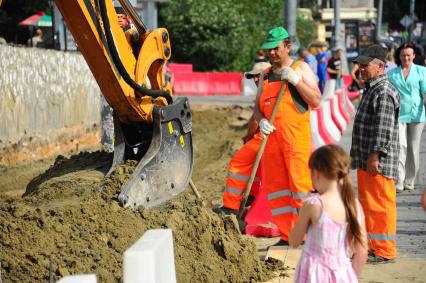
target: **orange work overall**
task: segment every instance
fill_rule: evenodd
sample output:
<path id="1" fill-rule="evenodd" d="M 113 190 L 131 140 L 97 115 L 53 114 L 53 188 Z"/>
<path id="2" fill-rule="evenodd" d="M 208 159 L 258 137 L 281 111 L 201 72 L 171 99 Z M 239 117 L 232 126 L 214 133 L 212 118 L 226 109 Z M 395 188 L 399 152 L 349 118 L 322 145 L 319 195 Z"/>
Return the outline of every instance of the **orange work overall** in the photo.
<path id="1" fill-rule="evenodd" d="M 357 169 L 358 185 L 358 196 L 365 213 L 366 228 L 368 237 L 368 242 L 369 250 L 375 254 L 388 259 L 396 258 L 397 253 L 396 244 L 396 193 L 394 180 L 387 178 L 380 174 L 373 176 L 361 169 Z"/>
<path id="2" fill-rule="evenodd" d="M 310 118 L 309 108 L 307 106 L 305 111 L 300 111 L 295 104 L 294 96 L 290 92 L 288 85 L 284 92 L 273 124 L 276 129 L 269 136 L 264 153 L 264 170 L 266 173 L 265 184 L 267 192 L 268 202 L 275 223 L 279 228 L 282 239 L 287 241 L 290 232 L 296 223 L 301 206 L 304 199 L 312 188 L 311 177 L 308 162 L 311 150 L 311 141 Z M 260 110 L 265 118 L 269 119 L 283 81 L 270 82 L 265 79 L 259 103 Z M 291 66 L 294 70 L 299 66 L 301 62 L 297 61 Z"/>
<path id="3" fill-rule="evenodd" d="M 244 192 L 254 164 L 256 157 L 258 151 L 262 142 L 262 135 L 258 132 L 232 157 L 228 167 L 225 190 L 224 190 L 222 202 L 224 207 L 236 210 L 239 210 L 242 197 Z M 255 196 L 258 191 L 260 184 L 260 177 L 259 168 L 251 188 L 250 195 Z"/>

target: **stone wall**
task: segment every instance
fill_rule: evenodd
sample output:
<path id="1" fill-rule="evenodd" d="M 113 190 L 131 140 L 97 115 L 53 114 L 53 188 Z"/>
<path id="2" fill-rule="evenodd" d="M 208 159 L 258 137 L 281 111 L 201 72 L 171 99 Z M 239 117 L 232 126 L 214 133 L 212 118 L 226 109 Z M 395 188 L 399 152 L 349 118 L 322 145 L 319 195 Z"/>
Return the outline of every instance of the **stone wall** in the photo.
<path id="1" fill-rule="evenodd" d="M 98 86 L 81 54 L 35 48 L 29 48 L 0 45 L 0 164 L 11 164 L 22 160 L 43 158 L 63 151 L 79 149 L 99 143 L 100 99 L 101 93 Z"/>

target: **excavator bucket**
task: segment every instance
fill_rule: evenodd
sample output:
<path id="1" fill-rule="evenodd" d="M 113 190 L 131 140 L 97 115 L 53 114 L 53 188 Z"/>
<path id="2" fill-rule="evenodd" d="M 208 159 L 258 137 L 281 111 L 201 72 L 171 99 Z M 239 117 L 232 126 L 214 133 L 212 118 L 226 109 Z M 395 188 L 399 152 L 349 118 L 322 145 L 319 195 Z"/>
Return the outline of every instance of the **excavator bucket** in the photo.
<path id="1" fill-rule="evenodd" d="M 119 196 L 119 200 L 124 207 L 131 207 L 135 209 L 139 207 L 150 208 L 159 205 L 172 198 L 184 190 L 190 179 L 193 164 L 192 127 L 192 115 L 187 98 L 179 98 L 170 106 L 154 106 L 153 124 L 122 124 L 118 119 L 114 119 L 115 129 L 115 147 L 113 163 L 107 175 L 111 174 L 117 165 L 121 164 L 127 159 L 141 157 L 133 173 L 125 184 Z"/>

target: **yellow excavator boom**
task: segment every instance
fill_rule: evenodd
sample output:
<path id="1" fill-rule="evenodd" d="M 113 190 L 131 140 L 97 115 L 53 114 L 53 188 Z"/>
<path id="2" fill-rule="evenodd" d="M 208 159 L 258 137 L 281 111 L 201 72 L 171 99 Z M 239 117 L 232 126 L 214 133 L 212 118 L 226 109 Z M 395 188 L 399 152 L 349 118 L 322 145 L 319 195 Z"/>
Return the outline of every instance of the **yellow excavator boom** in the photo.
<path id="1" fill-rule="evenodd" d="M 125 122 L 144 121 L 152 121 L 152 105 L 167 105 L 166 98 L 160 96 L 155 98 L 137 93 L 123 78 L 113 61 L 113 50 L 109 50 L 105 28 L 106 23 L 102 21 L 100 8 L 94 5 L 95 1 L 85 0 L 57 0 L 56 4 L 61 12 L 80 50 L 87 62 L 101 90 L 111 107 L 118 112 L 121 121 Z M 143 34 L 143 44 L 139 53 L 139 58 L 135 58 L 131 43 L 127 40 L 124 32 L 118 24 L 115 10 L 111 1 L 104 1 L 106 9 L 106 15 L 115 46 L 125 70 L 138 85 L 146 86 L 150 84 L 153 89 L 163 90 L 171 95 L 171 86 L 165 83 L 162 74 L 164 62 L 171 58 L 171 49 L 167 29 L 157 29 L 151 32 L 147 31 Z"/>
<path id="2" fill-rule="evenodd" d="M 170 38 L 167 30 L 163 28 L 148 30 L 133 9 L 128 0 L 120 0 L 121 5 L 135 26 L 130 35 L 119 26 L 116 12 L 111 0 L 54 0 L 60 11 L 79 48 L 90 68 L 104 96 L 114 111 L 115 150 L 112 165 L 107 175 L 111 174 L 116 167 L 127 159 L 135 159 L 139 161 L 135 171 L 122 189 L 119 198 L 123 205 L 135 208 L 142 206 L 149 208 L 162 203 L 183 191 L 189 181 L 192 170 L 193 159 L 192 136 L 192 115 L 187 98 L 173 99 L 171 85 L 165 81 L 164 66 L 171 56 Z"/>

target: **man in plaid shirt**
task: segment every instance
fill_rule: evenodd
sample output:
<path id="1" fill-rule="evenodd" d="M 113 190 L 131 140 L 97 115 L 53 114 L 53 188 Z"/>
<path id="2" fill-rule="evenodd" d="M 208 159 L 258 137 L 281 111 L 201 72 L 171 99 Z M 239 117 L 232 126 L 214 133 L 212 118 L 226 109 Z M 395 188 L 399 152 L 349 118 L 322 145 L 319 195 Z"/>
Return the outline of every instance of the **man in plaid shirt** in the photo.
<path id="1" fill-rule="evenodd" d="M 396 257 L 396 194 L 394 181 L 397 177 L 399 146 L 398 123 L 400 103 L 399 93 L 388 80 L 384 71 L 387 51 L 379 45 L 372 45 L 353 61 L 359 64 L 361 77 L 367 84 L 367 89 L 363 96 L 356 114 L 353 128 L 352 145 L 350 154 L 352 159 L 353 169 L 357 169 L 358 185 L 358 195 L 365 214 L 369 245 L 369 256 L 367 262 L 376 263 L 382 263 L 393 262 Z"/>

